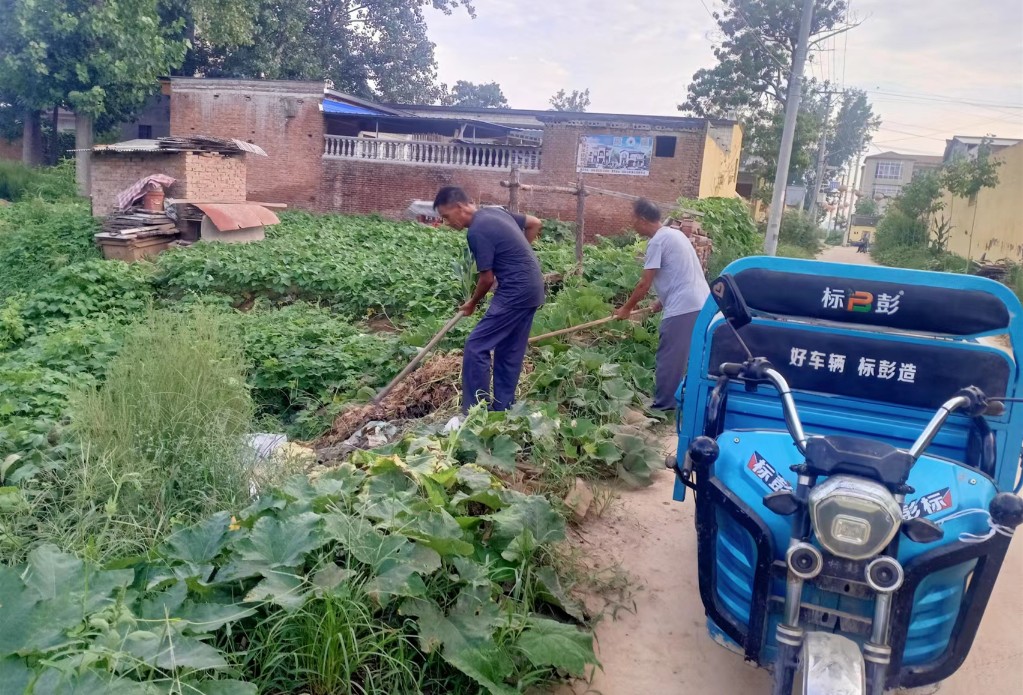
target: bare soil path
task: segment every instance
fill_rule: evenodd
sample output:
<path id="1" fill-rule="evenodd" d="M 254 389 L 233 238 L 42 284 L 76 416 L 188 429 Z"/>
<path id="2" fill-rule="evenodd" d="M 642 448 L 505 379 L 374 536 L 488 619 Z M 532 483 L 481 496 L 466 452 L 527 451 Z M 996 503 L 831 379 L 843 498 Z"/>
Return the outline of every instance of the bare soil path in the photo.
<path id="1" fill-rule="evenodd" d="M 850 246 L 829 246 L 816 257 L 819 260 L 836 263 L 841 263 L 863 265 L 878 265 L 873 260 L 869 253 L 859 253 L 856 247 Z"/>
<path id="2" fill-rule="evenodd" d="M 579 545 L 598 567 L 610 567 L 619 562 L 638 587 L 635 613 L 620 612 L 617 620 L 606 619 L 597 627 L 598 653 L 603 669 L 595 672 L 590 683 L 579 682 L 557 695 L 687 695 L 694 692 L 709 695 L 752 695 L 769 693 L 770 675 L 744 663 L 742 658 L 713 642 L 706 631 L 704 611 L 698 592 L 693 502 L 677 503 L 671 500 L 673 477 L 669 472 L 658 472 L 654 485 L 644 490 L 623 492 L 619 501 L 603 517 L 582 527 Z M 916 691 L 944 695 L 977 695 L 987 693 L 1023 693 L 1023 644 L 1018 631 L 1023 622 L 1023 593 L 1018 589 L 1023 572 L 1023 538 L 1012 545 L 970 654 L 960 671 L 938 687 Z"/>

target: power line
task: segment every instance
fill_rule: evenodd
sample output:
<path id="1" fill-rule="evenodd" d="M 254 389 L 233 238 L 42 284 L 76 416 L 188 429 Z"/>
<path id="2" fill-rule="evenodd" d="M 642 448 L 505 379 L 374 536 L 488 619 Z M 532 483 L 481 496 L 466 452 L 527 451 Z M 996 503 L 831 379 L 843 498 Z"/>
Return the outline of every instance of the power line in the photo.
<path id="1" fill-rule="evenodd" d="M 989 108 L 1023 110 L 1023 104 L 1013 104 L 986 102 L 961 98 L 942 96 L 919 93 L 896 92 L 877 89 L 867 89 L 866 91 L 870 93 L 912 100 L 929 101 L 968 105 Z"/>

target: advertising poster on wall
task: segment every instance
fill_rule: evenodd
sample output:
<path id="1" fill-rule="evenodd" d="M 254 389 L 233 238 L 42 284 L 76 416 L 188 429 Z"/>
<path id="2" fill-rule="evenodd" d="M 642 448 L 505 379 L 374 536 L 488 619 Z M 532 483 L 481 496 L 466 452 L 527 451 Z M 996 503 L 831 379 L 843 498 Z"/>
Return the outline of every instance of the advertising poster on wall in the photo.
<path id="1" fill-rule="evenodd" d="M 583 173 L 612 174 L 638 176 L 649 176 L 653 145 L 653 137 L 639 137 L 602 135 L 580 137 L 577 165 L 577 172 Z"/>

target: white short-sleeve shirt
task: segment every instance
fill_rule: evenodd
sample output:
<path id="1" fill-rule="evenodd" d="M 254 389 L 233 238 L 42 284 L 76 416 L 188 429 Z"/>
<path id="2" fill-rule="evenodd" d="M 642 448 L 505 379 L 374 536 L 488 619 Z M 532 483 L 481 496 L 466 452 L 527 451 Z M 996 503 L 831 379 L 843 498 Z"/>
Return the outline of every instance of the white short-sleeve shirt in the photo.
<path id="1" fill-rule="evenodd" d="M 691 242 L 681 230 L 662 226 L 648 243 L 643 269 L 656 271 L 653 283 L 656 294 L 663 307 L 663 318 L 687 314 L 701 310 L 710 293 L 699 259 Z"/>

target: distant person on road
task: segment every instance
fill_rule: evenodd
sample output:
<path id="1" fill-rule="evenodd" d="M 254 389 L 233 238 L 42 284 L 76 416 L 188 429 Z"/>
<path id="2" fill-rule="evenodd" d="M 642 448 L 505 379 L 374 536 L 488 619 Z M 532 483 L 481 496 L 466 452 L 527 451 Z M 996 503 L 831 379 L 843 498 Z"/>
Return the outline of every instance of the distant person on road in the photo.
<path id="1" fill-rule="evenodd" d="M 709 290 L 700 261 L 691 242 L 682 231 L 662 225 L 660 209 L 652 202 L 641 199 L 634 204 L 633 228 L 642 236 L 649 238 L 642 277 L 628 300 L 614 315 L 620 319 L 628 319 L 636 305 L 654 288 L 658 299 L 654 311 L 663 309 L 659 332 L 659 343 L 656 355 L 655 390 L 652 407 L 659 410 L 672 410 L 676 407 L 675 394 L 685 374 L 689 357 L 692 334 L 696 319 L 709 295 Z"/>
<path id="2" fill-rule="evenodd" d="M 474 294 L 460 309 L 467 316 L 471 315 L 496 282 L 498 286 L 485 314 L 467 339 L 464 349 L 462 372 L 463 390 L 462 409 L 464 414 L 479 402 L 487 402 L 492 410 L 505 410 L 513 404 L 535 313 L 545 300 L 544 279 L 538 258 L 530 246 L 539 235 L 542 221 L 535 217 L 512 214 L 500 208 L 477 208 L 460 187 L 444 187 L 438 193 L 434 202 L 435 210 L 447 224 L 457 230 L 467 229 L 467 241 L 479 272 Z"/>
<path id="3" fill-rule="evenodd" d="M 870 242 L 870 232 L 865 232 L 862 237 L 857 250 L 858 253 L 864 253 L 869 250 Z"/>

